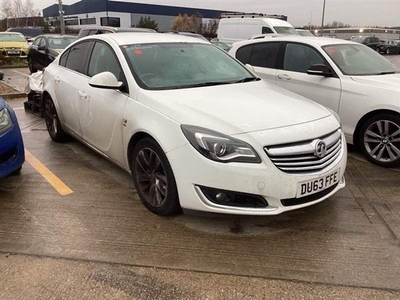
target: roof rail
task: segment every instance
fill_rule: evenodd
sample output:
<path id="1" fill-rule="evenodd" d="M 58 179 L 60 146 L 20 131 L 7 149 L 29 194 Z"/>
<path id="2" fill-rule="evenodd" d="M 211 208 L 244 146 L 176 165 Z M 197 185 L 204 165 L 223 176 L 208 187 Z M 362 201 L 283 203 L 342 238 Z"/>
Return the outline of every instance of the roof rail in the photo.
<path id="1" fill-rule="evenodd" d="M 256 13 L 247 13 L 239 12 L 235 12 L 233 13 L 221 13 L 221 18 L 271 18 L 280 19 L 286 21 L 287 21 L 287 16 L 283 15 L 272 14 Z"/>

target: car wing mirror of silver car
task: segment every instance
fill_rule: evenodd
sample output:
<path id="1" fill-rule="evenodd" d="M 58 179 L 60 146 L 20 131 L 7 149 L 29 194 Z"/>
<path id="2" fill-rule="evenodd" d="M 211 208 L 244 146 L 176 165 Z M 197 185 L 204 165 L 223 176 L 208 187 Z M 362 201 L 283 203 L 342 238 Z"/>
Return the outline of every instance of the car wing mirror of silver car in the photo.
<path id="1" fill-rule="evenodd" d="M 123 84 L 122 82 L 118 81 L 114 74 L 110 72 L 107 71 L 96 74 L 89 81 L 89 85 L 93 87 L 99 88 L 110 89 L 120 89 Z"/>

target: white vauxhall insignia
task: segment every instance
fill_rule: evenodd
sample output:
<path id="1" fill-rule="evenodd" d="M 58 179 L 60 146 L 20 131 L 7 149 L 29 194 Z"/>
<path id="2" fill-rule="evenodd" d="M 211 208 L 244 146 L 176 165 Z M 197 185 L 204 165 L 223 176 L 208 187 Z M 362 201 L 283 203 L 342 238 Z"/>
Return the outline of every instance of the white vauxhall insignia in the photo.
<path id="1" fill-rule="evenodd" d="M 315 204 L 331 196 L 345 185 L 344 175 L 347 155 L 346 144 L 337 116 L 322 106 L 261 80 L 222 50 L 204 41 L 186 36 L 151 33 L 119 33 L 86 37 L 70 45 L 44 72 L 44 86 L 45 120 L 51 139 L 61 142 L 71 135 L 132 174 L 134 183 L 141 200 L 148 209 L 157 214 L 163 215 L 186 211 L 255 215 L 273 215 Z"/>

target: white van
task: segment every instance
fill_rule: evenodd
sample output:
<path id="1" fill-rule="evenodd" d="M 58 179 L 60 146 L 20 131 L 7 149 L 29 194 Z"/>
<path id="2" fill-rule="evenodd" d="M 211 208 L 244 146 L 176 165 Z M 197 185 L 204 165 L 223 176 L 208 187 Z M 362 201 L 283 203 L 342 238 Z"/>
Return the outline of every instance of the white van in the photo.
<path id="1" fill-rule="evenodd" d="M 235 42 L 248 39 L 255 35 L 266 34 L 282 34 L 286 35 L 289 34 L 298 35 L 295 28 L 291 24 L 286 21 L 280 19 L 270 18 L 222 18 L 219 22 L 217 32 L 217 36 L 218 40 L 227 44 L 231 46 L 233 42 Z"/>

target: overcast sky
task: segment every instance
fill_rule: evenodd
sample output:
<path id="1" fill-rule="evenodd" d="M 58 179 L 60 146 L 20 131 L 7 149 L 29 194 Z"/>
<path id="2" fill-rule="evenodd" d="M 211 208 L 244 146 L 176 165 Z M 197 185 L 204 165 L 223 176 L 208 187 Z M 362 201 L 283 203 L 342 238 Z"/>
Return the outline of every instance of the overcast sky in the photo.
<path id="1" fill-rule="evenodd" d="M 125 2 L 131 2 L 168 5 L 212 9 L 262 13 L 273 14 L 282 14 L 288 16 L 288 21 L 295 26 L 305 26 L 311 23 L 313 25 L 321 25 L 323 6 L 324 0 L 231 0 L 227 1 L 223 0 L 150 0 L 146 1 L 134 0 L 118 0 Z M 389 27 L 400 26 L 400 0 L 325 0 L 325 24 L 337 21 L 354 26 L 376 26 Z M 57 4 L 59 0 L 33 0 L 36 9 L 40 10 L 53 4 Z M 62 3 L 67 5 L 78 2 L 77 0 L 62 0 Z"/>

